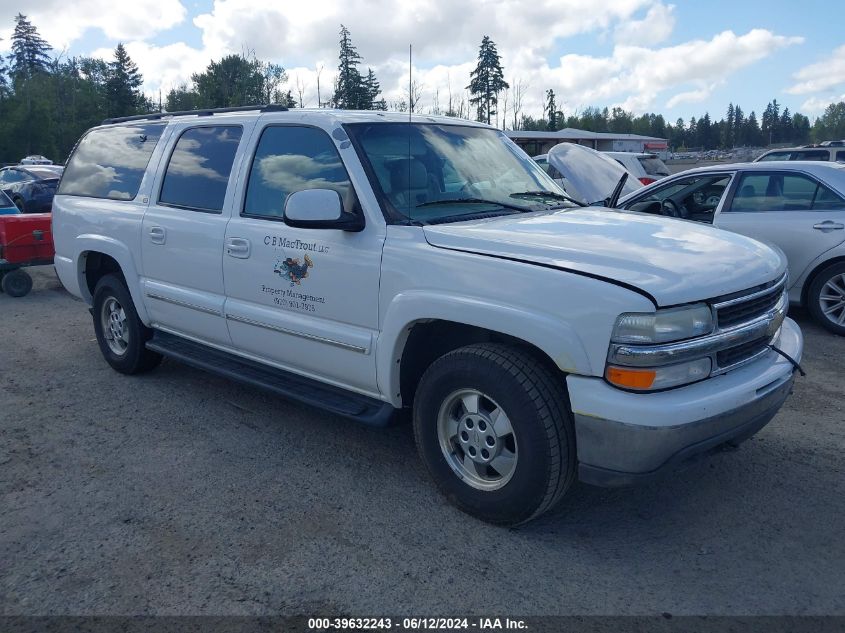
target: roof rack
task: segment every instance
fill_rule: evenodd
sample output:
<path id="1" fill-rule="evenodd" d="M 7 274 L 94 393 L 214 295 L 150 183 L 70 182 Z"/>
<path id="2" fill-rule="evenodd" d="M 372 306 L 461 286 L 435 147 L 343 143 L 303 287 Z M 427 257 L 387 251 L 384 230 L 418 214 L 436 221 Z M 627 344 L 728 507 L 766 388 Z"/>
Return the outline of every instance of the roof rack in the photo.
<path id="1" fill-rule="evenodd" d="M 102 121 L 102 125 L 147 120 L 158 120 L 167 117 L 190 116 L 210 116 L 216 114 L 235 112 L 255 111 L 266 112 L 288 111 L 288 107 L 278 104 L 265 104 L 261 105 L 236 106 L 220 108 L 151 113 L 131 116 L 110 118 Z"/>

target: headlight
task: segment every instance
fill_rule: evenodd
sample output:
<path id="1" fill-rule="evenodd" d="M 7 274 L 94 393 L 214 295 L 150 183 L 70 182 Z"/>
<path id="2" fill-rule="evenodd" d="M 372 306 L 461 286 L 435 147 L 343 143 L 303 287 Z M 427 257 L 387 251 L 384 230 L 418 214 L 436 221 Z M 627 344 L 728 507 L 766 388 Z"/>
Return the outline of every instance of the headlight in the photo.
<path id="1" fill-rule="evenodd" d="M 661 310 L 651 313 L 626 313 L 618 316 L 612 335 L 612 342 L 617 343 L 644 344 L 666 343 L 695 337 L 711 333 L 714 327 L 711 309 L 704 303 L 690 306 Z"/>

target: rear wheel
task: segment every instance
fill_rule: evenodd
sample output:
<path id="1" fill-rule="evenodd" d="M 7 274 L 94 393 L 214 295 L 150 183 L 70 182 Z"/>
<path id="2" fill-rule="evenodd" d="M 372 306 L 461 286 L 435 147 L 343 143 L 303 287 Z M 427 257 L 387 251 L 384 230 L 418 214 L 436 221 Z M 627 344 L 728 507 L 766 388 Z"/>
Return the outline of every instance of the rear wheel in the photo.
<path id="1" fill-rule="evenodd" d="M 501 525 L 514 525 L 525 522 L 551 509 L 569 488 L 575 477 L 576 467 L 574 430 L 561 377 L 530 354 L 515 347 L 497 344 L 478 344 L 461 348 L 442 356 L 429 367 L 420 381 L 414 403 L 414 429 L 419 452 L 432 477 L 449 500 L 464 511 L 482 520 Z"/>
<path id="2" fill-rule="evenodd" d="M 0 285 L 5 293 L 12 297 L 23 297 L 31 291 L 33 285 L 33 281 L 30 275 L 21 269 L 17 269 L 4 273 L 0 281 Z"/>
<path id="3" fill-rule="evenodd" d="M 845 263 L 838 263 L 830 266 L 821 271 L 814 279 L 808 291 L 808 308 L 811 314 L 818 323 L 835 334 L 845 335 Z"/>
<path id="4" fill-rule="evenodd" d="M 147 349 L 145 345 L 152 335 L 152 330 L 148 328 L 140 321 L 129 293 L 122 279 L 115 275 L 105 275 L 97 284 L 94 292 L 93 311 L 94 326 L 98 344 L 105 359 L 116 371 L 127 374 L 134 374 L 150 370 L 159 364 L 161 360 L 160 355 Z"/>

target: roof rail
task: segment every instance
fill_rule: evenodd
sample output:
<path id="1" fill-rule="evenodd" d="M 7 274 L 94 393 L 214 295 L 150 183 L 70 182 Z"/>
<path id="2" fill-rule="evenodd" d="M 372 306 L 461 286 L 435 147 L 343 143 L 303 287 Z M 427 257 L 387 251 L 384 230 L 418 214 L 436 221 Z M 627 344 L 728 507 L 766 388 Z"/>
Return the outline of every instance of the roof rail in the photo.
<path id="1" fill-rule="evenodd" d="M 210 116 L 217 114 L 234 112 L 255 111 L 267 112 L 288 111 L 287 107 L 280 104 L 265 104 L 261 105 L 236 106 L 220 108 L 191 110 L 168 112 L 157 112 L 131 116 L 110 118 L 102 121 L 102 125 L 147 120 L 157 120 L 167 117 L 190 116 Z"/>

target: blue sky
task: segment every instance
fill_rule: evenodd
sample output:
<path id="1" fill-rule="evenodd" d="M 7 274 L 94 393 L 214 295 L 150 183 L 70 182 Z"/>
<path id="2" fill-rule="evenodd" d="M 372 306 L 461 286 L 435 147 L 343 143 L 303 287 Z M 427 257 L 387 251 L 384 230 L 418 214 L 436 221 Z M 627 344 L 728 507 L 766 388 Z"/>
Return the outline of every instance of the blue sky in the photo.
<path id="1" fill-rule="evenodd" d="M 498 45 L 508 81 L 522 84 L 524 95 L 517 113 L 539 115 L 545 89 L 553 88 L 567 113 L 593 105 L 663 113 L 669 120 L 708 112 L 719 119 L 731 101 L 759 114 L 772 97 L 791 109 L 818 116 L 826 103 L 845 97 L 845 37 L 842 33 L 845 3 L 821 2 L 747 1 L 579 0 L 429 0 L 424 4 L 402 0 L 312 0 L 307 3 L 289 0 L 138 0 L 126 4 L 107 0 L 28 0 L 24 8 L 0 0 L 0 48 L 7 46 L 13 15 L 23 9 L 50 42 L 67 54 L 107 56 L 119 40 L 124 42 L 146 78 L 145 90 L 156 94 L 186 81 L 212 58 L 243 50 L 283 65 L 289 70 L 289 86 L 308 105 L 316 105 L 316 73 L 320 65 L 324 100 L 336 65 L 337 33 L 341 21 L 348 26 L 365 63 L 375 69 L 389 102 L 402 99 L 407 80 L 407 43 L 415 44 L 414 72 L 419 81 L 423 107 L 432 107 L 436 98 L 443 107 L 450 85 L 455 102 L 467 97 L 463 91 L 482 35 L 489 34 Z M 514 116 L 513 89 L 500 109 Z"/>

